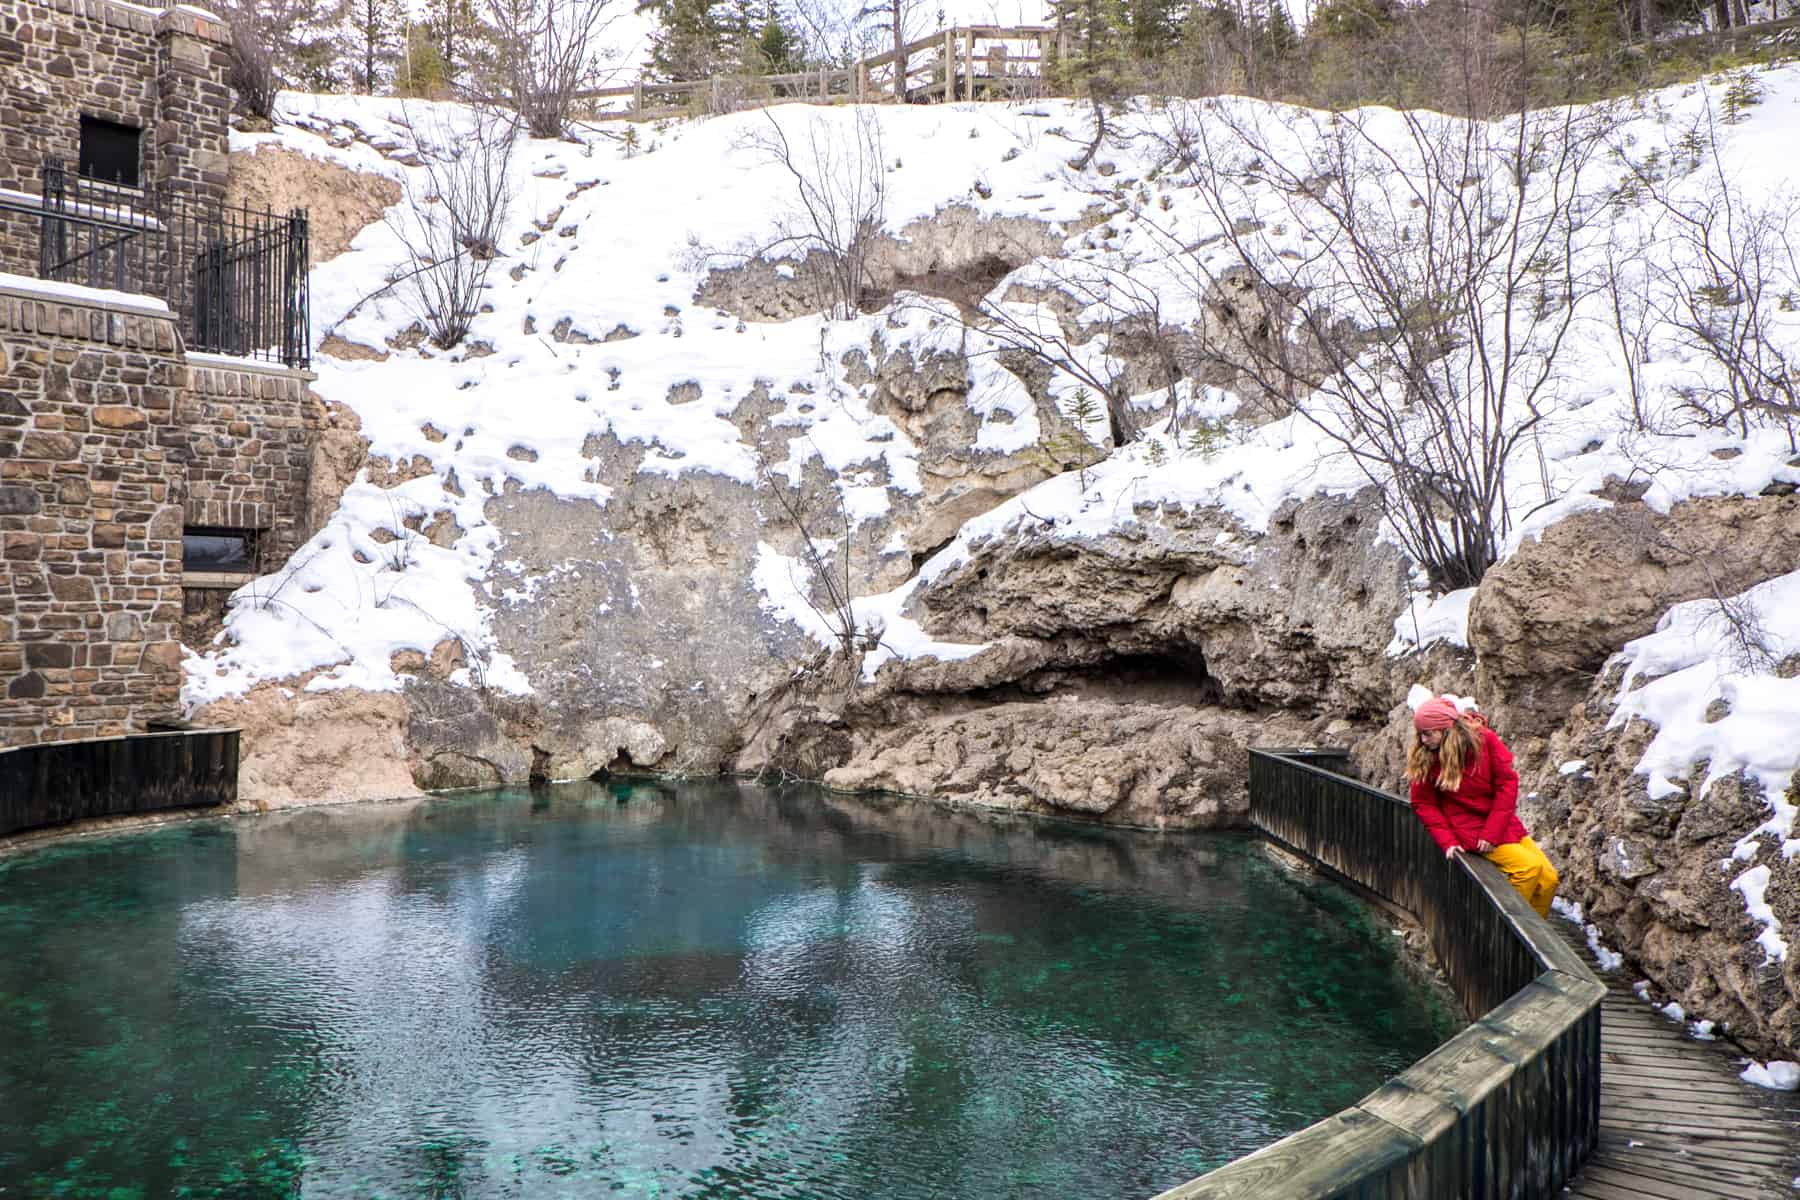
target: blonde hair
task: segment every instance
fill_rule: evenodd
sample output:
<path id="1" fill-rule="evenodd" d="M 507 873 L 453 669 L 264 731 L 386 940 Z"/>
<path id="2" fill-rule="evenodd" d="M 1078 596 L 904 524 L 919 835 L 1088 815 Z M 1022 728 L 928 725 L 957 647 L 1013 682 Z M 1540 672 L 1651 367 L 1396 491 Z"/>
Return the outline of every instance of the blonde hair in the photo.
<path id="1" fill-rule="evenodd" d="M 1438 749 L 1433 751 L 1425 747 L 1416 730 L 1408 752 L 1406 774 L 1410 783 L 1432 783 L 1432 769 L 1436 767 L 1437 775 L 1434 785 L 1441 790 L 1454 793 L 1460 787 L 1464 771 L 1480 754 L 1481 746 L 1470 725 L 1465 720 L 1458 720 L 1447 729 Z"/>

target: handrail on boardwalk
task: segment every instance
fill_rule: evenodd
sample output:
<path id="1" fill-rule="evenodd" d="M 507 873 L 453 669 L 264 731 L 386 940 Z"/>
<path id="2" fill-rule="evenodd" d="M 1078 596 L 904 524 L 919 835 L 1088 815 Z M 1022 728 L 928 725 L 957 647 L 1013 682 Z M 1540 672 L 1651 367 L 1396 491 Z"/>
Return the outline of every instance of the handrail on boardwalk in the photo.
<path id="1" fill-rule="evenodd" d="M 1459 1197 L 1547 1198 L 1556 1196 L 1593 1149 L 1599 1132 L 1600 1014 L 1605 987 L 1489 863 L 1474 855 L 1447 861 L 1401 799 L 1326 768 L 1348 766 L 1343 753 L 1255 750 L 1250 753 L 1251 823 L 1264 837 L 1413 915 L 1427 932 L 1440 963 L 1468 1012 L 1482 1014 L 1461 1033 L 1348 1109 L 1166 1193 L 1157 1200 L 1323 1200 L 1379 1197 L 1388 1200 L 1452 1200 Z"/>

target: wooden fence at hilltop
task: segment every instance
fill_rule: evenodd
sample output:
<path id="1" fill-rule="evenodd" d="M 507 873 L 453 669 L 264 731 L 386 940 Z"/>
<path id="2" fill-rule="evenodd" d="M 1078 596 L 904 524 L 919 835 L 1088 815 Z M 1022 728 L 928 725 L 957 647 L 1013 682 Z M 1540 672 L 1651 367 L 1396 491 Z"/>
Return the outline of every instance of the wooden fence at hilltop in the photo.
<path id="1" fill-rule="evenodd" d="M 913 102 L 1029 98 L 1043 93 L 1045 64 L 1056 61 L 1059 51 L 1057 30 L 1047 27 L 977 25 L 946 29 L 840 68 L 822 67 L 794 73 L 759 76 L 716 76 L 705 80 L 665 83 L 646 82 L 583 92 L 576 98 L 584 120 L 649 120 L 663 117 L 721 113 L 786 102 L 841 103 Z"/>
<path id="2" fill-rule="evenodd" d="M 973 25 L 939 31 L 845 67 L 821 67 L 788 74 L 717 76 L 697 81 L 636 83 L 581 92 L 576 98 L 579 116 L 585 121 L 638 120 L 717 114 L 781 103 L 840 103 L 925 102 L 1026 99 L 1050 94 L 1047 68 L 1069 53 L 1066 37 L 1053 27 Z M 1800 14 L 1781 19 L 1649 42 L 1633 48 L 1639 53 L 1662 56 L 1704 45 L 1718 52 L 1742 52 L 1765 43 L 1793 44 L 1800 52 Z"/>

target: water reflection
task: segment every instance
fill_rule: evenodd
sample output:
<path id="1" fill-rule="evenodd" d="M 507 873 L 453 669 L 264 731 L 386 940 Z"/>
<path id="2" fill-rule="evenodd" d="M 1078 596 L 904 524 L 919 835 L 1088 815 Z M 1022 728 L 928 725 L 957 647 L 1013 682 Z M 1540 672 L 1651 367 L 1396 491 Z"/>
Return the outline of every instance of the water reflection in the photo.
<path id="1" fill-rule="evenodd" d="M 0 1195 L 391 1196 L 717 1196 L 1148 1195 L 1349 1103 L 1447 1034 L 1447 1016 L 1408 986 L 1390 956 L 1390 935 L 1334 891 L 1284 877 L 1243 838 L 1138 834 L 790 790 L 708 783 L 678 787 L 601 784 L 276 815 L 58 847 L 0 865 Z"/>

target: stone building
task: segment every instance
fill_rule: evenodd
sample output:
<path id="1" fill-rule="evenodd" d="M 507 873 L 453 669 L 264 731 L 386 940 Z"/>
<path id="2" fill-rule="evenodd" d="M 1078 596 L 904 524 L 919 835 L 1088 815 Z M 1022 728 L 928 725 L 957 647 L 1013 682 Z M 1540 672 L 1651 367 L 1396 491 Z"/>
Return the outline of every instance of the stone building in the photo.
<path id="1" fill-rule="evenodd" d="M 305 216 L 225 211 L 228 158 L 228 34 L 218 20 L 195 8 L 151 9 L 117 0 L 0 0 L 0 565 L 0 746 L 122 733 L 179 716 L 181 644 L 203 635 L 229 591 L 283 560 L 300 541 L 317 406 L 308 390 Z"/>

